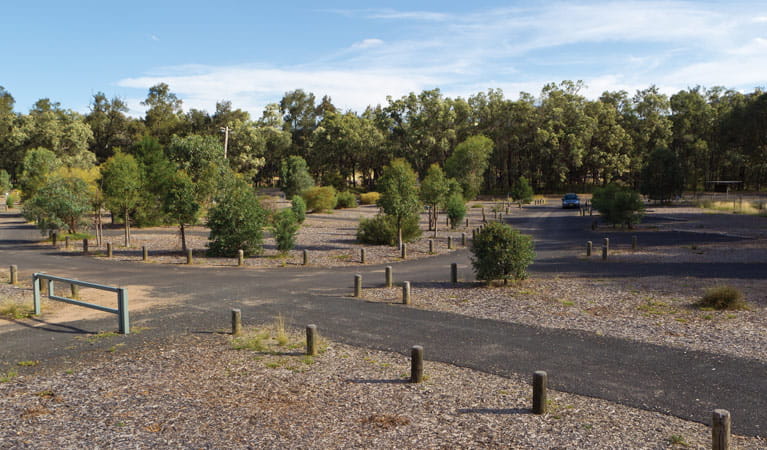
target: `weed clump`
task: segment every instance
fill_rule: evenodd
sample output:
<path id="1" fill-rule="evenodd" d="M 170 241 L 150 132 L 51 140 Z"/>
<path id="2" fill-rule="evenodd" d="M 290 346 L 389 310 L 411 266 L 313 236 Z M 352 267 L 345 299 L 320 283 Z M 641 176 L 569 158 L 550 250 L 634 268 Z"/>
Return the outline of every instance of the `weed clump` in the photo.
<path id="1" fill-rule="evenodd" d="M 716 310 L 737 310 L 748 309 L 748 305 L 744 300 L 742 292 L 731 286 L 718 286 L 707 290 L 705 294 L 698 303 L 698 306 L 704 308 L 712 308 Z"/>

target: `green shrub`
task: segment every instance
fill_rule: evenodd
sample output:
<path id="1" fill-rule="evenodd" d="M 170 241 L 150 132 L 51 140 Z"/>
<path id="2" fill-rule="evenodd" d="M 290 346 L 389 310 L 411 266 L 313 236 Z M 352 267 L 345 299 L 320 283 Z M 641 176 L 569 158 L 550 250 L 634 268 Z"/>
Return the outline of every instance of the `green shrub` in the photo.
<path id="1" fill-rule="evenodd" d="M 338 193 L 337 197 L 337 201 L 336 208 L 340 209 L 345 208 L 353 208 L 358 206 L 357 202 L 356 197 L 352 192 L 345 191 Z"/>
<path id="2" fill-rule="evenodd" d="M 593 207 L 599 211 L 607 223 L 615 225 L 617 224 L 626 225 L 631 228 L 633 224 L 639 223 L 644 213 L 644 205 L 638 193 L 630 189 L 614 184 L 609 184 L 603 188 L 596 189 L 593 195 L 592 202 Z"/>
<path id="3" fill-rule="evenodd" d="M 466 206 L 462 194 L 456 193 L 450 196 L 446 202 L 445 206 L 447 215 L 449 219 L 452 228 L 454 229 L 460 225 L 466 214 Z"/>
<path id="4" fill-rule="evenodd" d="M 533 242 L 531 236 L 525 235 L 505 224 L 495 222 L 491 222 L 480 231 L 475 237 L 472 248 L 472 263 L 477 279 L 487 281 L 503 279 L 506 283 L 510 277 L 518 280 L 527 278 L 527 267 L 533 262 L 535 255 Z"/>
<path id="5" fill-rule="evenodd" d="M 733 310 L 748 309 L 748 305 L 743 298 L 743 294 L 737 289 L 731 286 L 725 286 L 718 286 L 707 290 L 705 294 L 698 303 L 698 306 L 708 308 L 712 308 L 718 310 Z"/>
<path id="6" fill-rule="evenodd" d="M 515 182 L 510 193 L 513 199 L 519 203 L 529 204 L 533 199 L 534 192 L 527 179 L 523 175 Z"/>
<path id="7" fill-rule="evenodd" d="M 336 189 L 331 186 L 325 186 L 323 187 L 312 187 L 304 191 L 301 195 L 306 203 L 307 209 L 317 213 L 334 209 L 337 201 Z"/>
<path id="8" fill-rule="evenodd" d="M 13 208 L 16 201 L 16 198 L 14 194 L 13 193 L 9 193 L 6 198 L 6 205 L 8 209 Z"/>
<path id="9" fill-rule="evenodd" d="M 291 202 L 291 209 L 298 223 L 303 223 L 305 219 L 307 207 L 305 202 L 302 197 L 298 195 L 293 195 Z"/>
<path id="10" fill-rule="evenodd" d="M 272 230 L 277 245 L 277 249 L 284 254 L 291 250 L 295 245 L 296 236 L 300 226 L 295 215 L 291 209 L 284 209 L 275 214 L 273 219 Z"/>
<path id="11" fill-rule="evenodd" d="M 360 203 L 364 205 L 375 204 L 377 203 L 381 195 L 381 194 L 377 192 L 372 191 L 370 192 L 360 194 Z"/>
<path id="12" fill-rule="evenodd" d="M 361 219 L 360 223 L 357 230 L 357 240 L 362 243 L 377 245 L 397 245 L 397 230 L 395 220 L 390 216 L 379 214 L 370 219 Z M 411 242 L 420 237 L 421 232 L 418 215 L 413 215 L 405 218 L 402 229 L 403 239 L 404 242 Z"/>
<path id="13" fill-rule="evenodd" d="M 262 253 L 262 230 L 266 220 L 266 213 L 260 205 L 253 189 L 243 180 L 235 178 L 226 181 L 215 206 L 208 213 L 208 224 L 210 231 L 208 247 L 209 253 L 213 256 L 235 257 L 241 248 L 246 257 Z"/>

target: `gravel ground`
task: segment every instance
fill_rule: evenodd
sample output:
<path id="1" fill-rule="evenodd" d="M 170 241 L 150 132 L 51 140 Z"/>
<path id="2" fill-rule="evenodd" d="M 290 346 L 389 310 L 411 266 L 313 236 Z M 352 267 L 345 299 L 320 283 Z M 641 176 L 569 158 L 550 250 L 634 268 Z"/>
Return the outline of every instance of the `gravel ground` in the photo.
<path id="1" fill-rule="evenodd" d="M 602 448 L 607 449 L 710 448 L 710 429 L 704 425 L 596 399 L 549 391 L 548 413 L 539 416 L 531 413 L 531 389 L 528 380 L 495 376 L 450 365 L 425 361 L 426 382 L 419 384 L 406 383 L 410 363 L 404 356 L 325 342 L 326 351 L 311 359 L 299 354 L 304 350 L 299 337 L 291 338 L 285 346 L 270 345 L 260 350 L 234 350 L 228 335 L 183 336 L 174 340 L 132 350 L 117 344 L 91 360 L 75 362 L 65 367 L 49 368 L 40 374 L 19 376 L 0 385 L 0 448 L 481 448 Z M 735 448 L 767 448 L 765 439 L 733 437 Z"/>

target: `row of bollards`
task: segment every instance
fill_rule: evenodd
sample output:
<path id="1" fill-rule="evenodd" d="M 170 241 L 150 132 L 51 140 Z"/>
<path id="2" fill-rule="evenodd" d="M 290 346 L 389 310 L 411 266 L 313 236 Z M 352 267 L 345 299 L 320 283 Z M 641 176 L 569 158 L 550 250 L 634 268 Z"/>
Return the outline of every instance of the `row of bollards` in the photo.
<path id="1" fill-rule="evenodd" d="M 712 420 L 712 450 L 729 450 L 731 441 L 731 417 L 729 411 L 721 409 L 714 409 Z M 532 413 L 538 415 L 546 414 L 548 410 L 548 376 L 547 371 L 533 371 L 532 388 Z M 410 383 L 420 383 L 424 381 L 424 348 L 420 345 L 413 345 L 410 354 L 411 360 Z M 308 324 L 306 328 L 306 355 L 313 356 L 318 355 L 318 345 L 319 337 L 316 324 Z M 242 333 L 242 314 L 240 309 L 231 309 L 232 335 L 237 336 Z"/>
<path id="2" fill-rule="evenodd" d="M 603 238 L 602 251 L 602 259 L 607 261 L 610 247 L 610 238 Z M 592 255 L 593 245 L 593 241 L 586 241 L 586 256 L 589 257 Z M 637 236 L 632 236 L 631 247 L 633 251 L 638 250 L 638 241 Z"/>
<path id="3" fill-rule="evenodd" d="M 362 285 L 362 274 L 354 274 L 354 287 L 353 296 L 357 298 L 362 297 L 363 286 Z M 403 281 L 403 291 L 402 300 L 403 304 L 410 304 L 410 281 Z M 386 266 L 384 271 L 385 273 L 385 287 L 389 288 L 393 287 L 393 279 L 392 266 Z M 459 280 L 458 274 L 459 274 L 457 263 L 451 263 L 450 270 L 450 282 L 453 284 L 457 284 Z"/>

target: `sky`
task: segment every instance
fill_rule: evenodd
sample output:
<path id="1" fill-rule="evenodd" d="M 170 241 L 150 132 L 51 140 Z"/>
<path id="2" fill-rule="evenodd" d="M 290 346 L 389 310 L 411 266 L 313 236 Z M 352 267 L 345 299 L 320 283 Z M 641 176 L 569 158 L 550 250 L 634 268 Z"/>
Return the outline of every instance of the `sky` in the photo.
<path id="1" fill-rule="evenodd" d="M 148 88 L 163 81 L 184 103 L 184 111 L 193 108 L 214 112 L 216 101 L 225 100 L 259 118 L 266 104 L 278 102 L 286 92 L 299 88 L 314 93 L 318 99 L 328 94 L 336 106 L 360 112 L 368 105 L 386 104 L 386 99 L 437 87 L 448 97 L 467 97 L 490 88 L 502 89 L 507 98 L 516 99 L 521 91 L 537 95 L 546 83 L 582 79 L 587 86 L 583 94 L 594 99 L 606 90 L 625 90 L 632 94 L 653 84 L 668 95 L 693 86 L 719 86 L 748 92 L 767 85 L 767 1 L 489 1 L 398 1 L 380 2 L 340 1 L 311 2 L 209 1 L 67 1 L 3 0 L 0 9 L 0 84 L 15 97 L 17 112 L 25 112 L 42 97 L 84 114 L 97 91 L 126 100 L 132 116 L 142 116 Z"/>

